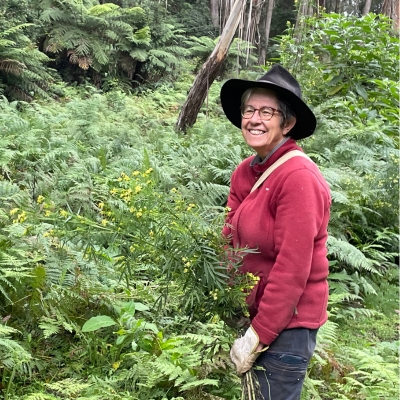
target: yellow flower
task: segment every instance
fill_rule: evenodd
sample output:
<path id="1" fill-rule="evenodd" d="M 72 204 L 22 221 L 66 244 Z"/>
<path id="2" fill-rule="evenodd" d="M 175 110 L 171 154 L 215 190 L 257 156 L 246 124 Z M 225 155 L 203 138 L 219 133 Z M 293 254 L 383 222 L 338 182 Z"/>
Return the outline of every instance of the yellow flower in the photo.
<path id="1" fill-rule="evenodd" d="M 133 171 L 132 174 L 132 176 L 136 176 L 140 174 L 140 172 L 136 170 L 137 171 Z"/>
<path id="2" fill-rule="evenodd" d="M 47 217 L 51 215 L 51 211 L 47 210 L 46 210 L 44 215 Z"/>
<path id="3" fill-rule="evenodd" d="M 15 208 L 11 210 L 10 211 L 10 215 L 15 215 L 19 210 L 19 208 Z"/>
<path id="4" fill-rule="evenodd" d="M 26 214 L 26 213 L 24 210 L 22 213 L 18 214 L 17 221 L 18 222 L 22 223 L 27 219 Z"/>
<path id="5" fill-rule="evenodd" d="M 154 232 L 152 230 L 149 232 L 149 236 L 152 237 L 154 236 Z"/>
<path id="6" fill-rule="evenodd" d="M 101 201 L 98 205 L 98 206 L 101 210 L 104 206 L 104 203 L 102 202 Z"/>
<path id="7" fill-rule="evenodd" d="M 186 268 L 182 271 L 185 273 L 189 272 L 188 271 L 188 269 Z"/>
<path id="8" fill-rule="evenodd" d="M 106 226 L 108 222 L 106 219 L 104 219 L 101 221 L 101 225 L 103 226 Z"/>
<path id="9" fill-rule="evenodd" d="M 110 190 L 111 195 L 112 194 L 116 194 L 117 193 L 117 189 L 116 188 L 112 188 L 114 189 Z"/>
<path id="10" fill-rule="evenodd" d="M 129 181 L 130 179 L 128 175 L 126 175 L 123 171 L 121 174 L 121 179 L 125 181 Z"/>
<path id="11" fill-rule="evenodd" d="M 142 187 L 138 185 L 135 187 L 135 194 L 139 193 L 142 189 Z"/>
<path id="12" fill-rule="evenodd" d="M 112 365 L 112 367 L 115 371 L 116 370 L 119 368 L 121 362 L 120 361 L 116 361 L 118 362 L 114 362 Z"/>
<path id="13" fill-rule="evenodd" d="M 39 204 L 43 203 L 43 202 L 45 199 L 45 197 L 41 195 L 39 195 L 37 199 L 37 203 Z"/>
<path id="14" fill-rule="evenodd" d="M 61 216 L 64 217 L 68 216 L 68 212 L 64 210 L 61 210 L 60 213 Z"/>
<path id="15" fill-rule="evenodd" d="M 136 217 L 139 218 L 142 216 L 142 211 L 141 213 L 140 211 L 136 213 Z"/>

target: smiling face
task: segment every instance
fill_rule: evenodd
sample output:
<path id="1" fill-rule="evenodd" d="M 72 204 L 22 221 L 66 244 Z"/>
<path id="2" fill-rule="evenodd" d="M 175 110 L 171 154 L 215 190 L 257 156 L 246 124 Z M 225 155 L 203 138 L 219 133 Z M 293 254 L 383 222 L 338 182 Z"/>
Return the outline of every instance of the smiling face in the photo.
<path id="1" fill-rule="evenodd" d="M 286 122 L 285 126 L 281 128 L 281 120 L 283 116 L 279 113 L 275 113 L 269 121 L 265 121 L 261 119 L 257 110 L 252 117 L 248 119 L 242 118 L 241 127 L 243 136 L 247 144 L 255 150 L 260 157 L 265 158 L 268 154 L 276 145 L 282 141 L 285 136 L 296 123 L 295 119 Z M 271 107 L 279 110 L 279 103 L 274 93 L 270 91 L 262 89 L 259 89 L 251 94 L 249 98 L 245 101 L 244 106 L 251 106 L 256 109 L 259 109 L 263 107 Z"/>

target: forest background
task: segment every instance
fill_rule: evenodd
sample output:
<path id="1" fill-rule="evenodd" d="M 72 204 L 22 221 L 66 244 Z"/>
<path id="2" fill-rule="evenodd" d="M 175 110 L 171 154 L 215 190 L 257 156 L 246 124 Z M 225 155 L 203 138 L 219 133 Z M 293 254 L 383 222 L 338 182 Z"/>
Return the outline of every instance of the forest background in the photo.
<path id="1" fill-rule="evenodd" d="M 329 320 L 320 330 L 318 344 L 307 375 L 302 399 L 396 399 L 399 395 L 398 368 L 398 280 L 399 44 L 397 20 L 398 1 L 328 1 L 318 4 L 308 1 L 246 2 L 242 19 L 227 58 L 212 85 L 195 124 L 184 132 L 176 131 L 177 117 L 195 76 L 215 46 L 231 6 L 231 1 L 177 0 L 157 1 L 35 0 L 1 0 L 0 13 L 0 397 L 6 400 L 146 400 L 241 399 L 240 381 L 229 362 L 229 348 L 238 332 L 232 325 L 235 314 L 244 307 L 244 294 L 255 278 L 234 273 L 241 260 L 227 270 L 221 235 L 230 176 L 236 165 L 252 152 L 242 143 L 240 132 L 225 119 L 219 101 L 220 85 L 229 77 L 255 79 L 277 61 L 299 78 L 305 99 L 319 118 L 315 135 L 300 144 L 318 165 L 331 187 L 333 203 L 329 232 L 330 287 Z"/>

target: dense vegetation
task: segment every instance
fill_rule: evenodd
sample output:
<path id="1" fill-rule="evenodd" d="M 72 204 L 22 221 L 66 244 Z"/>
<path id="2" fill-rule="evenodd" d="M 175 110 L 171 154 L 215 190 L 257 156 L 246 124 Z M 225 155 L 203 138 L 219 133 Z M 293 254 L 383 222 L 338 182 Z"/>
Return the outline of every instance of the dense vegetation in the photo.
<path id="1" fill-rule="evenodd" d="M 201 39 L 184 37 L 177 48 L 182 26 L 153 22 L 161 16 L 142 1 L 143 11 L 132 9 L 134 1 L 120 1 L 121 9 L 107 3 L 90 8 L 91 1 L 40 1 L 40 7 L 26 8 L 27 1 L 11 2 L 16 13 L 0 14 L 4 29 L 0 34 L 0 89 L 4 94 L 0 101 L 0 318 L 0 389 L 5 400 L 47 400 L 240 399 L 240 381 L 229 362 L 229 347 L 237 332 L 228 323 L 243 304 L 243 289 L 253 284 L 252 277 L 234 274 L 235 268 L 227 270 L 221 235 L 230 176 L 236 165 L 251 151 L 243 145 L 240 133 L 224 119 L 218 98 L 221 81 L 214 83 L 196 125 L 183 136 L 174 131 L 178 111 L 192 82 L 192 74 L 206 50 L 212 30 L 197 32 Z M 370 14 L 362 18 L 328 14 L 305 21 L 300 39 L 290 26 L 274 48 L 277 59 L 300 79 L 307 101 L 313 105 L 319 121 L 317 133 L 301 144 L 320 167 L 331 187 L 333 204 L 328 246 L 331 269 L 330 321 L 321 328 L 316 353 L 310 365 L 303 399 L 393 399 L 398 397 L 398 196 L 398 89 L 399 42 L 386 17 Z M 42 37 L 42 47 L 74 45 L 74 53 L 66 54 L 66 47 L 59 47 L 61 65 L 50 71 L 47 56 L 29 43 L 32 37 Z M 98 55 L 104 35 L 116 41 L 103 58 Z M 135 63 L 135 56 L 123 50 L 131 39 L 144 59 Z M 132 93 L 131 79 L 137 72 L 147 83 Z M 263 72 L 256 68 L 240 72 L 242 77 L 256 78 Z M 79 7 L 80 20 L 69 18 L 67 7 Z M 94 19 L 108 29 L 96 31 L 90 27 Z M 69 86 L 64 81 L 71 82 L 79 75 L 81 84 Z M 82 67 L 85 61 L 89 67 L 77 73 L 72 64 Z M 126 41 L 121 41 L 119 29 L 127 29 Z M 112 60 L 115 74 L 104 69 Z M 223 76 L 232 76 L 233 72 L 227 67 Z"/>

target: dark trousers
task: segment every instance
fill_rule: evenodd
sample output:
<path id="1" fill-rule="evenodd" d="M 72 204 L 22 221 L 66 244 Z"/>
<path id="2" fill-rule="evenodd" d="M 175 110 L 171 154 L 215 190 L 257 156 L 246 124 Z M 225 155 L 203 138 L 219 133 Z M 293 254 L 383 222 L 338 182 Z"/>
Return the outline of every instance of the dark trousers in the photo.
<path id="1" fill-rule="evenodd" d="M 259 381 L 262 393 L 265 400 L 299 400 L 308 364 L 315 348 L 316 342 L 316 336 L 318 329 L 295 328 L 282 331 L 274 342 L 270 345 L 269 349 L 261 354 L 256 361 L 254 365 L 254 369 Z"/>

